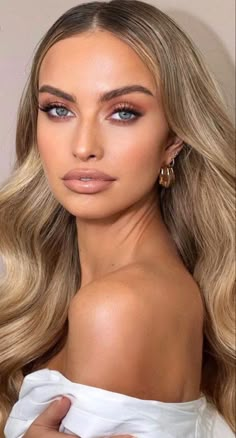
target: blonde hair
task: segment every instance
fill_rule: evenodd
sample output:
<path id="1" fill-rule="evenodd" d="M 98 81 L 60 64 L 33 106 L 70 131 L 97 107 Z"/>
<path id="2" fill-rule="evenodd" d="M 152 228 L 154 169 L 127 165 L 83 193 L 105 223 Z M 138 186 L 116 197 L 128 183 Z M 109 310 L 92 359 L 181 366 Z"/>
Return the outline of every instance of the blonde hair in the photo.
<path id="1" fill-rule="evenodd" d="M 42 61 L 50 47 L 61 40 L 80 33 L 102 29 L 109 31 L 131 46 L 150 69 L 161 91 L 165 114 L 171 130 L 184 140 L 184 147 L 175 163 L 176 183 L 167 189 L 159 185 L 156 195 L 160 197 L 163 218 L 177 246 L 185 265 L 200 287 L 205 307 L 203 360 L 201 388 L 209 401 L 214 404 L 235 432 L 234 339 L 234 208 L 234 129 L 227 112 L 227 107 L 215 81 L 205 65 L 199 52 L 190 39 L 172 19 L 154 6 L 135 0 L 113 0 L 108 2 L 93 2 L 82 4 L 69 10 L 59 18 L 42 39 L 35 54 L 28 83 L 19 106 L 16 140 L 16 161 L 13 171 L 0 190 L 0 253 L 6 269 L 0 283 L 0 411 L 1 415 L 0 430 L 2 432 L 11 407 L 17 400 L 22 376 L 36 369 L 59 351 L 65 343 L 67 332 L 67 314 L 70 300 L 80 287 L 80 265 L 75 218 L 58 203 L 48 187 L 37 148 L 36 130 L 37 116 L 38 74 Z"/>

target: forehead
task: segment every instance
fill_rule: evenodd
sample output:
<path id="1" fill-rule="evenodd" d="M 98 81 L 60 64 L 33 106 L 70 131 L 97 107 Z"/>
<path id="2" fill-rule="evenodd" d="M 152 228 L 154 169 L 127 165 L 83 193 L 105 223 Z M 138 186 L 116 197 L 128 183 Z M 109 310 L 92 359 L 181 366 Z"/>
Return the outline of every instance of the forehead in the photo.
<path id="1" fill-rule="evenodd" d="M 137 53 L 127 44 L 109 32 L 100 31 L 88 32 L 61 40 L 52 46 L 47 53 L 42 62 L 39 74 L 39 87 L 45 83 L 49 83 L 60 88 L 75 90 L 77 88 L 82 88 L 88 92 L 95 90 L 99 91 L 115 88 L 131 83 L 138 83 L 148 87 L 155 93 L 156 88 L 153 76 Z"/>

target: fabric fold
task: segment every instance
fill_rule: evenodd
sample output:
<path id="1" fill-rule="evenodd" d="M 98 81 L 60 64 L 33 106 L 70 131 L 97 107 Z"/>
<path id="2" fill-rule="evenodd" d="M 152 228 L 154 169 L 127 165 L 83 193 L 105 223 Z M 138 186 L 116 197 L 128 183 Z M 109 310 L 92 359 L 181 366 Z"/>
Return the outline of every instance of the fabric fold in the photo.
<path id="1" fill-rule="evenodd" d="M 63 395 L 71 399 L 71 407 L 61 423 L 59 431 L 84 438 L 96 438 L 119 434 L 131 434 L 138 438 L 214 438 L 213 429 L 220 430 L 215 418 L 223 428 L 224 434 L 218 438 L 235 438 L 223 419 L 216 417 L 216 410 L 210 408 L 204 396 L 190 402 L 178 403 L 169 403 L 152 400 L 145 400 L 110 391 L 104 389 L 72 382 L 58 371 L 45 368 L 29 374 L 24 378 L 20 391 L 18 400 L 12 408 L 4 430 L 5 438 L 22 438 L 32 423 L 46 408 L 53 401 Z"/>

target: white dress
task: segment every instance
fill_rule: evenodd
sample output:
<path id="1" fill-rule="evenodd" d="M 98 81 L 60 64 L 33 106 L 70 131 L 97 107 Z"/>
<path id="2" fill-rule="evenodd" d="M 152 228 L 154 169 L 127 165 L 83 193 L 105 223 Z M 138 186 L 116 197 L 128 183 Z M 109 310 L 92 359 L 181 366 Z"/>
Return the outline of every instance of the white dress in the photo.
<path id="1" fill-rule="evenodd" d="M 138 438 L 235 438 L 235 436 L 221 415 L 209 404 L 204 396 L 190 402 L 170 403 L 151 400 L 145 400 L 91 386 L 75 383 L 69 380 L 57 371 L 45 368 L 28 374 L 24 379 L 20 391 L 18 400 L 12 408 L 4 430 L 5 438 L 22 438 L 35 418 L 39 416 L 52 401 L 63 395 L 67 396 L 72 402 L 68 412 L 62 421 L 59 431 L 85 438 L 98 438 L 121 434 L 131 434 Z"/>

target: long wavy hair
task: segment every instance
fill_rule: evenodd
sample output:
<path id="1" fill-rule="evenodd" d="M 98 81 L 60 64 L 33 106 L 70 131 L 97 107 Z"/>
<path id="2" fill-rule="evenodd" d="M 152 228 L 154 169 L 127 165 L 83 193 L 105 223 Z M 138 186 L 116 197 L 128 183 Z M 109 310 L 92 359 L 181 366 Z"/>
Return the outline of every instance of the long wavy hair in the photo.
<path id="1" fill-rule="evenodd" d="M 12 173 L 0 188 L 0 252 L 5 268 L 0 280 L 0 414 L 0 432 L 2 432 L 9 412 L 18 397 L 22 377 L 38 368 L 56 354 L 65 344 L 68 327 L 67 313 L 70 301 L 81 286 L 80 262 L 75 218 L 55 199 L 48 186 L 38 151 L 36 134 L 38 98 L 38 81 L 40 66 L 48 50 L 58 41 L 85 32 L 100 29 L 109 31 L 132 47 L 149 68 L 161 91 L 165 113 L 170 129 L 184 141 L 184 147 L 175 162 L 176 183 L 168 189 L 159 185 L 157 194 L 160 198 L 163 218 L 176 244 L 184 264 L 199 286 L 205 307 L 203 357 L 201 389 L 208 401 L 214 404 L 235 432 L 234 339 L 234 281 L 235 277 L 234 262 L 235 237 L 234 232 L 235 195 L 234 142 L 234 128 L 229 116 L 224 98 L 214 78 L 205 65 L 201 54 L 192 41 L 171 18 L 154 6 L 135 0 L 113 0 L 109 2 L 93 2 L 81 4 L 67 11 L 55 22 L 39 43 L 34 56 L 31 72 L 19 105 L 16 138 L 16 159 Z"/>

